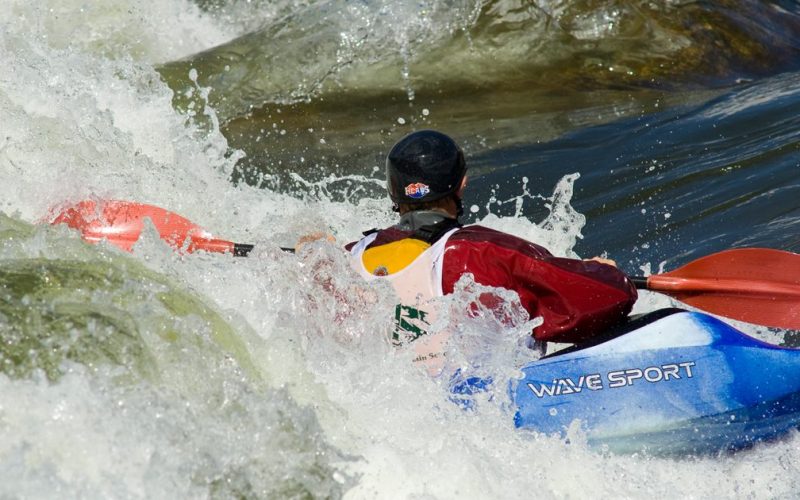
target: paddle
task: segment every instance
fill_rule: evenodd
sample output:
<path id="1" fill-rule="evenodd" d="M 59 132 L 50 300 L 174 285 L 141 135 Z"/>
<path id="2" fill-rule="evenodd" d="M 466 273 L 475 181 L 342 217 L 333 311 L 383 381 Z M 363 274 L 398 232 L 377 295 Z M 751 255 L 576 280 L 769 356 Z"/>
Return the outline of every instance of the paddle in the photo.
<path id="1" fill-rule="evenodd" d="M 680 268 L 663 274 L 630 278 L 637 287 L 666 294 L 699 309 L 730 318 L 750 323 L 788 329 L 800 329 L 800 254 L 771 249 L 757 248 L 743 248 L 724 251 L 697 259 Z"/>
<path id="2" fill-rule="evenodd" d="M 772 249 L 747 248 L 728 250 L 703 257 L 673 271 L 647 277 L 630 277 L 637 288 L 664 293 L 699 309 L 741 321 L 787 329 L 800 329 L 800 255 Z M 254 246 L 214 238 L 210 233 L 183 217 L 155 206 L 119 200 L 103 201 L 85 200 L 61 210 L 52 221 L 53 224 L 64 223 L 78 230 L 87 241 L 96 242 L 105 239 L 128 252 L 140 236 L 145 218 L 150 218 L 162 239 L 180 251 L 192 252 L 200 250 L 246 256 Z M 290 253 L 294 249 L 281 248 Z"/>
<path id="3" fill-rule="evenodd" d="M 194 252 L 199 250 L 245 256 L 253 249 L 252 245 L 235 243 L 225 240 L 215 238 L 207 231 L 183 217 L 156 206 L 120 200 L 84 200 L 61 210 L 50 223 L 55 224 L 65 224 L 79 231 L 85 240 L 94 243 L 104 240 L 126 251 L 130 251 L 142 232 L 145 218 L 150 219 L 163 240 L 178 251 Z"/>

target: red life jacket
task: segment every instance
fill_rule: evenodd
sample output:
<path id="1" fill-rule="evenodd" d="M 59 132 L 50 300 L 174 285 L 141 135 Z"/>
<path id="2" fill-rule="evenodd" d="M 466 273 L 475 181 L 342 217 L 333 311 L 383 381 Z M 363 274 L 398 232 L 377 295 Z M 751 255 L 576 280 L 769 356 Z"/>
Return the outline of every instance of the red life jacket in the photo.
<path id="1" fill-rule="evenodd" d="M 444 294 L 452 293 L 456 283 L 464 273 L 471 273 L 477 283 L 487 286 L 500 287 L 517 292 L 522 305 L 532 317 L 543 317 L 543 323 L 532 332 L 536 340 L 570 343 L 582 341 L 602 332 L 625 319 L 637 297 L 636 289 L 623 273 L 613 266 L 591 261 L 556 257 L 543 247 L 506 233 L 474 225 L 464 227 L 450 234 L 445 242 L 441 262 L 441 289 Z M 363 252 L 409 238 L 414 232 L 391 227 L 377 232 L 363 247 Z M 354 248 L 355 242 L 347 247 Z"/>

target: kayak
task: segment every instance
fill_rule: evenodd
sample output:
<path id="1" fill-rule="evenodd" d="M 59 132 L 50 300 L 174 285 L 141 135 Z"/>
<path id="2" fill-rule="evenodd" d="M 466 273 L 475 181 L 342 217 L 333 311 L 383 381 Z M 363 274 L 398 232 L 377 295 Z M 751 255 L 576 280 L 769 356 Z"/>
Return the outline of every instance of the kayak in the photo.
<path id="1" fill-rule="evenodd" d="M 521 379 L 511 381 L 509 391 L 515 407 L 514 423 L 520 428 L 568 437 L 581 430 L 588 443 L 617 452 L 646 451 L 661 454 L 703 454 L 743 448 L 784 435 L 800 425 L 800 351 L 771 345 L 750 337 L 709 314 L 672 309 L 651 313 L 603 336 L 603 341 L 564 350 L 523 366 Z M 665 294 L 698 309 L 740 321 L 788 330 L 800 330 L 800 278 L 797 274 L 800 255 L 775 249 L 737 248 L 702 257 L 672 271 L 646 277 L 629 277 L 636 287 Z M 153 205 L 119 200 L 85 200 L 52 209 L 47 222 L 75 227 L 88 242 L 106 241 L 129 252 L 149 219 L 163 240 L 180 252 L 206 251 L 245 256 L 254 246 L 219 239 L 182 216 Z M 475 407 L 470 395 L 489 390 L 493 380 L 467 376 L 457 371 L 451 380 L 452 401 L 467 409 Z"/>
<path id="2" fill-rule="evenodd" d="M 710 315 L 676 309 L 667 309 L 647 315 L 606 336 L 606 340 L 590 346 L 566 349 L 530 363 L 522 368 L 523 378 L 511 382 L 510 391 L 516 409 L 514 419 L 516 427 L 566 437 L 580 429 L 589 445 L 618 453 L 646 452 L 661 455 L 710 454 L 741 449 L 762 441 L 775 439 L 800 426 L 800 350 L 775 346 L 753 338 Z"/>

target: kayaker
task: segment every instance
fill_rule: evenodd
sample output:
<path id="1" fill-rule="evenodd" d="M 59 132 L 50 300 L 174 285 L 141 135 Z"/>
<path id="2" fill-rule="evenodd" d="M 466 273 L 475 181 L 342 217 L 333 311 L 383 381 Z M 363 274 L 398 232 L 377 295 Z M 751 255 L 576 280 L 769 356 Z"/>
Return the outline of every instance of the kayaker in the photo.
<path id="1" fill-rule="evenodd" d="M 367 279 L 390 279 L 401 301 L 396 310 L 396 330 L 393 337 L 396 343 L 414 342 L 417 354 L 416 361 L 425 362 L 434 372 L 441 362 L 445 332 L 432 336 L 428 330 L 437 313 L 430 301 L 453 292 L 456 281 L 469 272 L 480 285 L 503 288 L 517 292 L 522 305 L 532 317 L 542 317 L 543 323 L 531 332 L 536 340 L 543 342 L 578 343 L 624 321 L 637 297 L 636 288 L 611 260 L 599 258 L 584 260 L 556 257 L 543 247 L 512 235 L 477 225 L 463 226 L 459 221 L 462 211 L 462 194 L 467 182 L 465 158 L 459 146 L 448 135 L 432 130 L 424 130 L 410 133 L 393 146 L 386 159 L 387 188 L 395 210 L 401 216 L 396 225 L 380 230 L 367 231 L 362 239 L 345 247 L 352 253 L 354 267 Z"/>

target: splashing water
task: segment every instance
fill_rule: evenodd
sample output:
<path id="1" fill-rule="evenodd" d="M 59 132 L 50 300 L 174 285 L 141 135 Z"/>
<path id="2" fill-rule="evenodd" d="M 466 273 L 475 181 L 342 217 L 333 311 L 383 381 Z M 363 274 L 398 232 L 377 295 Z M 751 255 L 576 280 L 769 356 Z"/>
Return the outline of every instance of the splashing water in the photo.
<path id="1" fill-rule="evenodd" d="M 0 211 L 0 332 L 4 341 L 0 379 L 0 495 L 5 496 L 86 498 L 240 497 L 247 498 L 401 498 L 654 497 L 794 497 L 799 490 L 797 436 L 738 455 L 679 460 L 610 455 L 587 447 L 576 430 L 566 440 L 514 430 L 502 386 L 473 398 L 475 411 L 464 411 L 450 400 L 448 378 L 433 379 L 413 368 L 410 352 L 393 349 L 385 336 L 396 300 L 388 286 L 368 287 L 353 274 L 339 244 L 356 238 L 364 228 L 391 224 L 393 217 L 386 200 L 373 197 L 378 181 L 368 175 L 330 177 L 334 159 L 313 158 L 323 175 L 312 181 L 297 173 L 299 190 L 231 183 L 241 152 L 231 149 L 211 106 L 201 97 L 194 117 L 176 111 L 173 94 L 154 65 L 206 50 L 295 12 L 290 4 L 231 3 L 233 11 L 257 14 L 238 21 L 217 10 L 177 0 L 134 7 L 110 0 L 92 5 L 10 2 L 1 5 L 0 56 L 11 70 L 0 74 Z M 208 254 L 177 255 L 149 229 L 129 256 L 108 245 L 89 247 L 70 231 L 37 224 L 53 205 L 87 197 L 133 199 L 174 210 L 221 236 L 256 244 L 250 259 Z M 452 366 L 499 379 L 510 378 L 520 363 L 537 355 L 520 344 L 536 320 L 525 317 L 510 295 L 498 307 L 467 318 L 459 312 L 486 290 L 466 279 L 444 303 L 461 322 L 449 350 Z M 496 195 L 514 213 L 481 215 L 479 222 L 543 243 L 559 255 L 573 255 L 586 219 L 571 206 L 577 174 L 560 181 L 517 189 L 518 196 Z M 340 243 L 317 242 L 295 257 L 278 250 L 311 229 L 331 231 Z M 577 33 L 592 39 L 616 32 L 617 16 L 579 23 Z M 534 224 L 522 216 L 517 202 L 545 201 L 545 222 Z M 416 104 L 423 100 L 411 64 L 408 82 L 396 73 L 405 107 L 412 88 Z M 473 22 L 476 10 L 472 3 L 448 20 L 455 32 Z M 413 39 L 426 22 L 423 18 L 382 34 Z M 351 7 L 390 22 L 403 18 L 365 4 Z M 339 53 L 342 63 L 362 57 L 359 37 L 346 40 L 351 53 Z M 285 89 L 308 95 L 316 82 L 299 77 Z M 648 297 L 636 309 L 664 305 L 664 298 Z M 448 17 L 444 4 L 433 2 L 433 15 Z M 269 136 L 262 148 L 280 148 L 279 139 Z M 194 92 L 206 88 L 200 69 Z M 542 4 L 555 16 L 560 2 Z M 418 11 L 428 4 L 396 7 Z"/>

